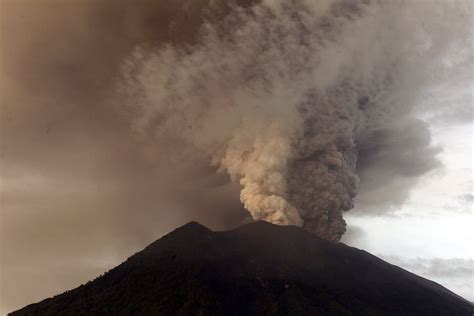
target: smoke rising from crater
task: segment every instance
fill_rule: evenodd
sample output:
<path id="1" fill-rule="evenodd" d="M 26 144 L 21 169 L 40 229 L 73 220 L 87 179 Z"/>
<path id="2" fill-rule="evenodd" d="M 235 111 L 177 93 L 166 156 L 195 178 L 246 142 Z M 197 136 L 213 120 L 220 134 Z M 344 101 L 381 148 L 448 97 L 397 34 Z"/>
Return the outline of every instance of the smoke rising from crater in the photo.
<path id="1" fill-rule="evenodd" d="M 173 228 L 193 219 L 213 229 L 224 230 L 238 226 L 247 214 L 239 201 L 241 168 L 255 181 L 263 167 L 249 162 L 255 161 L 267 168 L 269 159 L 279 154 L 266 181 L 282 184 L 268 189 L 278 193 L 286 188 L 283 198 L 301 214 L 307 206 L 317 220 L 319 210 L 310 209 L 310 203 L 321 205 L 319 192 L 342 181 L 350 188 L 349 178 L 328 177 L 338 165 L 325 169 L 336 148 L 345 160 L 338 174 L 348 177 L 355 175 L 349 162 L 357 157 L 355 172 L 360 178 L 351 216 L 376 216 L 399 210 L 421 175 L 439 165 L 436 156 L 440 149 L 431 145 L 429 126 L 416 118 L 433 117 L 448 127 L 473 120 L 470 106 L 473 65 L 472 35 L 473 1 L 377 1 L 366 4 L 349 1 L 288 1 L 285 11 L 278 10 L 279 2 L 266 2 L 256 6 L 277 13 L 253 15 L 231 9 L 230 1 L 200 0 L 74 0 L 0 0 L 1 39 L 0 68 L 0 209 L 1 283 L 0 314 L 69 289 L 97 276 Z M 152 114 L 154 106 L 171 118 L 180 103 L 191 123 L 164 127 L 162 116 Z M 180 81 L 189 84 L 188 91 L 175 81 L 173 92 L 153 80 L 162 69 L 176 77 L 201 76 Z M 231 182 L 226 168 L 216 175 L 228 147 L 227 166 L 245 146 L 251 149 L 232 169 L 235 181 Z M 185 106 L 181 100 L 166 109 L 154 102 L 162 93 L 195 102 Z M 364 112 L 355 133 L 342 112 Z M 117 98 L 111 97 L 123 60 L 128 60 Z M 207 63 L 192 60 L 214 46 Z M 355 134 L 353 149 L 343 141 L 349 139 L 344 133 Z M 248 9 L 253 0 L 232 1 Z M 322 220 L 319 225 L 328 232 L 336 229 Z M 129 133 L 131 121 L 137 131 L 138 141 Z M 265 150 L 266 156 L 258 155 L 252 143 Z M 424 212 L 423 208 L 412 208 L 413 216 Z M 442 231 L 439 236 L 456 235 L 449 231 Z M 232 70 L 220 69 L 214 61 Z M 268 142 L 273 132 L 280 136 Z M 165 63 L 176 57 L 176 65 Z M 206 95 L 201 87 L 214 92 Z M 271 30 L 281 20 L 281 27 Z"/>
<path id="2" fill-rule="evenodd" d="M 140 135 L 153 139 L 158 147 L 165 142 L 171 146 L 163 146 L 163 153 L 174 157 L 175 161 L 198 160 L 205 161 L 241 185 L 240 199 L 254 220 L 263 220 L 278 224 L 302 226 L 327 240 L 338 241 L 346 229 L 342 213 L 353 207 L 358 184 L 357 163 L 360 148 L 367 148 L 366 144 L 385 131 L 396 130 L 398 126 L 420 126 L 424 132 L 428 128 L 414 116 L 413 111 L 426 83 L 435 77 L 435 72 L 449 72 L 457 62 L 443 60 L 446 52 L 454 50 L 466 23 L 458 18 L 464 7 L 443 2 L 434 2 L 429 6 L 411 1 L 291 1 L 269 0 L 246 7 L 233 7 L 232 12 L 221 21 L 210 21 L 202 26 L 198 43 L 191 45 L 168 45 L 152 49 L 138 48 L 125 64 L 120 92 L 133 115 L 132 127 Z M 436 151 L 428 150 L 431 160 Z"/>

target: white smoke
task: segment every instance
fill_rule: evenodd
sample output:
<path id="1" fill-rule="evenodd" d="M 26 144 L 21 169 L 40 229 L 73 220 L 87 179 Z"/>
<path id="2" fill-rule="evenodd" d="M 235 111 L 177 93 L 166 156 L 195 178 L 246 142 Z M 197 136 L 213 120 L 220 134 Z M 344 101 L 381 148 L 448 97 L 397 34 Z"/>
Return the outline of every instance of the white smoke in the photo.
<path id="1" fill-rule="evenodd" d="M 412 113 L 424 86 L 435 77 L 445 78 L 463 60 L 446 60 L 447 52 L 458 49 L 457 42 L 462 42 L 469 17 L 458 15 L 472 8 L 467 2 L 433 1 L 304 1 L 265 0 L 260 3 L 245 7 L 235 6 L 230 14 L 222 20 L 206 23 L 202 28 L 200 42 L 194 46 L 170 45 L 151 50 L 139 49 L 124 67 L 125 79 L 124 89 L 130 109 L 134 113 L 133 126 L 135 130 L 163 145 L 163 150 L 181 160 L 204 159 L 242 185 L 240 200 L 253 218 L 283 225 L 299 225 L 331 241 L 338 241 L 346 229 L 341 212 L 352 208 L 358 181 L 356 166 L 359 146 L 372 139 L 372 135 L 386 128 L 417 122 Z"/>

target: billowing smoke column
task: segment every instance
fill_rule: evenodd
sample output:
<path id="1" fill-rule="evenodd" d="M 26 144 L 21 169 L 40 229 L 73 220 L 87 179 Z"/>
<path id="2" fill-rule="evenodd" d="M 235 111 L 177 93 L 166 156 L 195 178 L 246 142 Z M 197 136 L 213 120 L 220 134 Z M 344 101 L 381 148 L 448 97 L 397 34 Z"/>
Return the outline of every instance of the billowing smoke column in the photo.
<path id="1" fill-rule="evenodd" d="M 191 46 L 167 45 L 154 50 L 138 49 L 124 67 L 126 91 L 135 117 L 133 125 L 136 130 L 155 139 L 158 147 L 161 142 L 171 143 L 179 159 L 204 159 L 242 185 L 240 200 L 255 220 L 263 220 L 278 224 L 301 226 L 327 240 L 338 241 L 346 229 L 341 211 L 352 209 L 358 181 L 356 170 L 358 147 L 375 131 L 386 126 L 414 121 L 411 114 L 424 79 L 448 47 L 442 40 L 447 32 L 438 14 L 450 11 L 449 4 L 441 2 L 423 6 L 424 1 L 303 1 L 266 0 L 260 3 L 243 7 L 235 6 L 223 20 L 206 23 L 202 28 L 199 43 Z"/>

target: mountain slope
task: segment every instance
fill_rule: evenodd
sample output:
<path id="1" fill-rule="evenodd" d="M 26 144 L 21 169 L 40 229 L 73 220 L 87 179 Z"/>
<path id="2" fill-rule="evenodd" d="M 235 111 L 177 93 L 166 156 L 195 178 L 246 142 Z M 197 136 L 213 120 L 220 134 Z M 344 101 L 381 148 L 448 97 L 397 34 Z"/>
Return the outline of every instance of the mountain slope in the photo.
<path id="1" fill-rule="evenodd" d="M 11 315 L 97 315 L 120 314 L 151 315 L 473 315 L 474 309 L 471 304 L 443 287 L 383 261 L 363 251 L 341 244 L 333 244 L 320 239 L 299 228 L 289 226 L 283 227 L 261 222 L 246 225 L 232 231 L 214 232 L 195 222 L 191 222 L 158 240 L 99 278 L 75 289 L 12 313 Z"/>

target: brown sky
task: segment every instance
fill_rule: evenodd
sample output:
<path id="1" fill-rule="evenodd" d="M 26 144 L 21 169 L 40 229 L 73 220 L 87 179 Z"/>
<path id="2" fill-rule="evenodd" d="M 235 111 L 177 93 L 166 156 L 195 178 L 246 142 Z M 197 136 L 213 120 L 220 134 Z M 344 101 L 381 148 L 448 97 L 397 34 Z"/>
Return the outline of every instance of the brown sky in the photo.
<path id="1" fill-rule="evenodd" d="M 237 186 L 225 185 L 227 179 L 204 167 L 193 167 L 192 172 L 173 169 L 158 161 L 157 155 L 163 150 L 137 143 L 111 96 L 119 74 L 119 67 L 136 45 L 160 45 L 165 42 L 190 43 L 196 38 L 204 1 L 129 1 L 83 0 L 71 1 L 49 0 L 1 0 L 1 162 L 1 197 L 0 314 L 65 290 L 93 278 L 174 227 L 194 219 L 216 228 L 226 228 L 239 222 L 245 214 L 240 207 Z M 229 206 L 229 195 L 235 196 Z M 218 210 L 218 216 L 207 210 Z M 188 206 L 182 201 L 191 201 Z"/>

